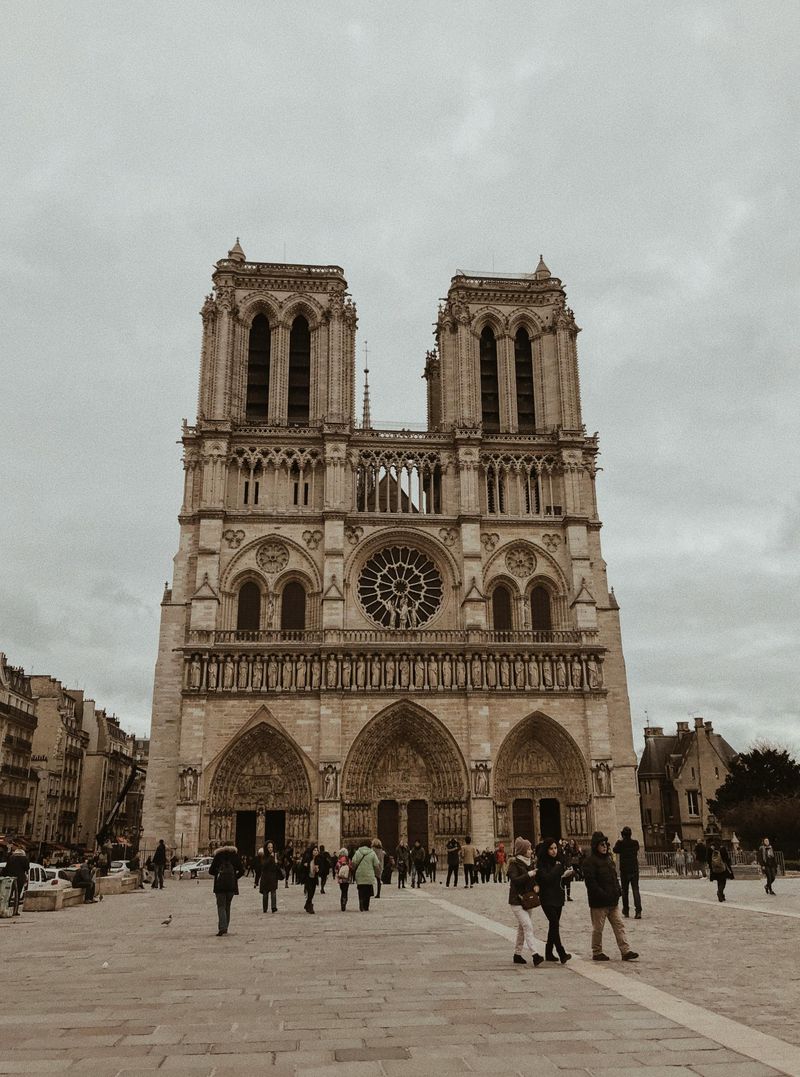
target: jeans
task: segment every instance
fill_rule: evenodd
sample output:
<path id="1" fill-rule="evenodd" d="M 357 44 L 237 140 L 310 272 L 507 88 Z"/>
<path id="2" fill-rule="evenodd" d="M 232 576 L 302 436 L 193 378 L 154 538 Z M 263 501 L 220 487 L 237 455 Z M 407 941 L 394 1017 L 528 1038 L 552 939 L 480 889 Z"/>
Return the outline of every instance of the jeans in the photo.
<path id="1" fill-rule="evenodd" d="M 450 883 L 451 876 L 455 877 L 454 878 L 454 886 L 457 887 L 458 885 L 459 873 L 459 868 L 457 865 L 453 866 L 452 865 L 448 867 L 446 882 L 446 887 L 449 887 Z"/>
<path id="2" fill-rule="evenodd" d="M 349 883 L 340 883 L 340 903 L 342 912 L 346 910 L 349 892 Z"/>
<path id="3" fill-rule="evenodd" d="M 543 904 L 542 909 L 548 921 L 548 934 L 546 942 L 545 957 L 552 957 L 554 949 L 561 956 L 566 952 L 560 937 L 560 922 L 563 906 L 544 906 Z"/>
<path id="4" fill-rule="evenodd" d="M 271 907 L 273 912 L 277 911 L 276 889 L 273 890 L 262 892 L 262 905 L 264 914 L 268 911 L 268 907 L 271 897 Z"/>
<path id="5" fill-rule="evenodd" d="M 434 863 L 430 863 L 428 869 L 428 873 L 429 877 L 434 884 L 436 880 L 437 865 Z"/>
<path id="6" fill-rule="evenodd" d="M 476 882 L 474 865 L 466 863 L 463 865 L 464 869 L 464 883 L 465 887 L 470 887 Z"/>
<path id="7" fill-rule="evenodd" d="M 217 905 L 218 919 L 218 930 L 223 933 L 227 932 L 230 921 L 230 915 L 232 899 L 234 895 L 231 891 L 227 893 L 217 893 L 215 896 Z"/>
<path id="8" fill-rule="evenodd" d="M 719 902 L 725 901 L 725 889 L 727 882 L 727 874 L 726 874 L 716 876 L 715 880 L 717 884 L 717 894 Z"/>
<path id="9" fill-rule="evenodd" d="M 510 907 L 517 921 L 517 933 L 514 953 L 521 955 L 524 945 L 528 948 L 532 954 L 536 953 L 536 941 L 534 937 L 530 913 L 520 905 L 512 905 Z"/>
<path id="10" fill-rule="evenodd" d="M 606 920 L 610 923 L 622 956 L 631 950 L 626 934 L 624 924 L 620 911 L 617 906 L 601 908 L 590 908 L 592 927 L 592 936 L 591 943 L 593 956 L 603 952 L 602 937 Z"/>
<path id="11" fill-rule="evenodd" d="M 497 863 L 495 867 L 495 881 L 502 883 L 506 881 L 507 873 L 507 866 L 505 862 L 501 863 Z"/>
<path id="12" fill-rule="evenodd" d="M 359 911 L 369 911 L 370 900 L 373 894 L 373 885 L 368 883 L 369 884 L 357 884 L 357 887 L 359 899 Z"/>
<path id="13" fill-rule="evenodd" d="M 629 911 L 629 886 L 632 892 L 634 907 L 636 913 L 641 913 L 642 907 L 641 899 L 639 889 L 639 878 L 638 874 L 628 876 L 624 872 L 621 876 L 622 900 L 622 911 L 624 915 L 628 915 Z"/>
<path id="14" fill-rule="evenodd" d="M 307 881 L 305 885 L 306 900 L 305 907 L 308 908 L 313 908 L 313 901 L 317 886 L 317 877 L 315 876 Z"/>
<path id="15" fill-rule="evenodd" d="M 154 864 L 153 866 L 154 876 L 152 888 L 157 888 L 164 889 L 164 864 Z"/>

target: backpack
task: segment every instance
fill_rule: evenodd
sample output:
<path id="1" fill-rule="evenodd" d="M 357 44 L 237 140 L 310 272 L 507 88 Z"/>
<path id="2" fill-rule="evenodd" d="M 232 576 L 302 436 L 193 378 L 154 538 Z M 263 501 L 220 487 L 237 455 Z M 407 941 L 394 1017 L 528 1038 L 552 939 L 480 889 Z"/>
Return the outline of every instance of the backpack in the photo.
<path id="1" fill-rule="evenodd" d="M 339 866 L 337 874 L 337 878 L 339 882 L 349 882 L 350 874 L 350 864 L 346 861 Z"/>
<path id="2" fill-rule="evenodd" d="M 217 872 L 217 884 L 220 892 L 227 893 L 235 892 L 236 888 L 236 872 L 233 864 L 228 858 L 221 863 Z"/>
<path id="3" fill-rule="evenodd" d="M 712 854 L 710 863 L 712 872 L 715 874 L 724 874 L 726 871 L 726 866 L 719 850 L 715 849 Z"/>

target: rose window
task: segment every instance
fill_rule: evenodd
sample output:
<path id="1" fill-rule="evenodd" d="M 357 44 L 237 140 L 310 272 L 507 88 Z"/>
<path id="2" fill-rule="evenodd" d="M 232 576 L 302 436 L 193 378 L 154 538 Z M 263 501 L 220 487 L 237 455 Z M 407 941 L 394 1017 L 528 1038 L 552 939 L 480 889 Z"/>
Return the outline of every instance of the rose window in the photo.
<path id="1" fill-rule="evenodd" d="M 382 549 L 368 560 L 359 576 L 358 593 L 362 606 L 373 621 L 388 629 L 411 629 L 423 626 L 440 608 L 443 595 L 442 579 L 435 565 L 426 555 L 415 549 L 405 546 L 393 546 Z"/>

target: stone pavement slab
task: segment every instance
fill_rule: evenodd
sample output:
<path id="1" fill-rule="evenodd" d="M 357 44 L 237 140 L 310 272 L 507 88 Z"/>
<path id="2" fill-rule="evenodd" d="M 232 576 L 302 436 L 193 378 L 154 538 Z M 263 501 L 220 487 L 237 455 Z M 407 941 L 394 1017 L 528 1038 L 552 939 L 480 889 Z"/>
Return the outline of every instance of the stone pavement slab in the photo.
<path id="1" fill-rule="evenodd" d="M 738 909 L 693 899 L 692 882 L 675 881 L 663 898 L 649 880 L 645 919 L 629 928 L 643 961 L 599 967 L 587 961 L 589 926 L 584 894 L 578 885 L 564 915 L 564 937 L 576 956 L 570 965 L 512 966 L 508 932 L 511 927 L 505 888 L 491 884 L 465 892 L 429 885 L 420 893 L 387 889 L 368 915 L 339 911 L 337 893 L 317 897 L 315 917 L 304 915 L 299 888 L 279 889 L 279 913 L 263 915 L 258 896 L 244 880 L 228 937 L 217 938 L 210 883 L 170 883 L 165 890 L 109 898 L 99 905 L 0 921 L 0 1037 L 0 1073 L 88 1073 L 98 1077 L 166 1072 L 204 1077 L 268 1073 L 275 1077 L 360 1077 L 445 1073 L 505 1075 L 686 1074 L 766 1077 L 775 1072 L 794 1073 L 798 974 L 791 949 L 793 918 L 762 913 L 755 891 Z M 731 1035 L 726 1043 L 659 1012 L 663 997 L 730 1020 Z M 785 1064 L 771 1069 L 738 1048 L 758 1029 L 786 1042 Z M 800 910 L 800 890 L 784 883 L 786 911 Z"/>

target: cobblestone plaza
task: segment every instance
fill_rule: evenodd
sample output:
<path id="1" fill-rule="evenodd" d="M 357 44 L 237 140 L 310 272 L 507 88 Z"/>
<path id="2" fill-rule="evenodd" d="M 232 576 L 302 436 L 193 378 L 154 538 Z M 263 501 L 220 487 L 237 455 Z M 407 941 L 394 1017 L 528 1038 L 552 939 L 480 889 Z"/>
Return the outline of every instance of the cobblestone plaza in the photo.
<path id="1" fill-rule="evenodd" d="M 306 1077 L 465 1073 L 582 1075 L 607 1073 L 751 1077 L 776 1073 L 800 1074 L 796 943 L 800 910 L 800 879 L 779 880 L 777 899 L 767 899 L 758 880 L 730 883 L 729 903 L 720 907 L 707 880 L 643 881 L 644 920 L 629 922 L 629 937 L 642 957 L 634 964 L 622 964 L 611 947 L 609 965 L 593 965 L 589 955 L 589 919 L 583 887 L 576 884 L 562 921 L 564 941 L 575 956 L 568 965 L 514 966 L 506 886 L 489 884 L 467 891 L 429 884 L 420 891 L 386 888 L 366 920 L 355 909 L 342 915 L 334 886 L 316 900 L 317 917 L 304 916 L 300 887 L 279 888 L 279 914 L 263 916 L 258 895 L 245 879 L 234 903 L 231 935 L 217 940 L 211 881 L 168 883 L 166 889 L 108 898 L 102 904 L 0 921 L 0 965 L 3 969 L 0 1074 L 80 1072 L 102 1077 L 163 1071 L 200 1077 L 252 1074 Z M 545 918 L 533 912 L 539 939 Z"/>

